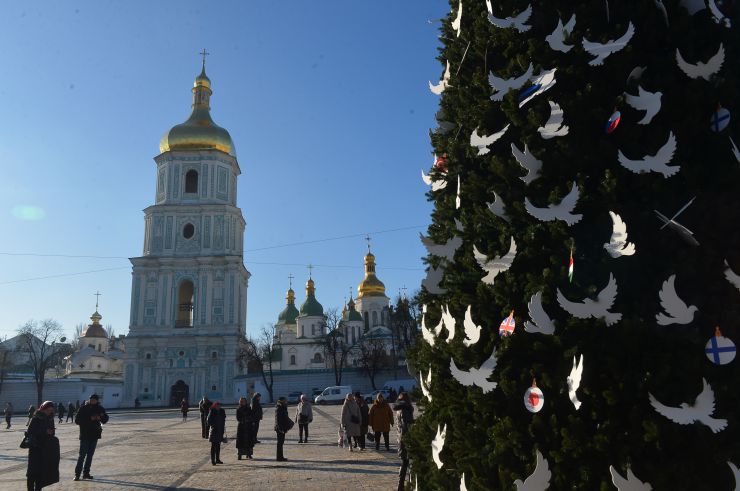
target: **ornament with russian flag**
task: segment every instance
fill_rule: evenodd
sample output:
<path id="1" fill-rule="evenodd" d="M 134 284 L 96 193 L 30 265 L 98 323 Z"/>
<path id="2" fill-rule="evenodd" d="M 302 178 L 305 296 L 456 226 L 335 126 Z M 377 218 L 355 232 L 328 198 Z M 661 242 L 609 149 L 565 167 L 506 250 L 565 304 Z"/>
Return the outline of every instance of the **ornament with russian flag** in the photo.
<path id="1" fill-rule="evenodd" d="M 621 119 L 621 114 L 619 111 L 615 110 L 608 120 L 605 126 L 605 134 L 609 134 L 613 133 L 619 124 Z"/>
<path id="2" fill-rule="evenodd" d="M 708 341 L 705 347 L 705 352 L 708 359 L 713 363 L 719 365 L 726 365 L 733 361 L 736 355 L 736 346 L 732 340 L 723 336 L 719 327 L 716 327 L 714 336 Z"/>
<path id="3" fill-rule="evenodd" d="M 568 274 L 569 280 L 572 284 L 573 279 L 574 271 L 573 248 L 571 246 L 570 252 L 570 256 Z"/>
<path id="4" fill-rule="evenodd" d="M 515 326 L 514 311 L 512 310 L 507 318 L 502 321 L 499 328 L 499 333 L 501 337 L 507 337 L 514 333 Z"/>
<path id="5" fill-rule="evenodd" d="M 524 399 L 524 403 L 527 410 L 533 413 L 539 412 L 542 408 L 544 404 L 544 395 L 542 391 L 537 387 L 536 383 L 536 379 L 533 379 L 532 386 L 525 391 Z"/>

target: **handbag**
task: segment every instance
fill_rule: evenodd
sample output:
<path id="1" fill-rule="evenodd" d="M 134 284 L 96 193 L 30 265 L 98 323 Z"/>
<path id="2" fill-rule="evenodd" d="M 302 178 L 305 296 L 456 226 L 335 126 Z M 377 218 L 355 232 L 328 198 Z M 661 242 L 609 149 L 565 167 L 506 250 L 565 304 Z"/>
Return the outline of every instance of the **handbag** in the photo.
<path id="1" fill-rule="evenodd" d="M 375 436 L 373 433 L 369 432 L 368 432 L 366 436 L 367 440 L 370 442 L 374 442 L 375 438 Z"/>
<path id="2" fill-rule="evenodd" d="M 24 435 L 22 440 L 20 443 L 19 448 L 26 449 L 30 448 L 31 447 L 31 443 L 27 432 L 24 432 Z"/>
<path id="3" fill-rule="evenodd" d="M 228 444 L 228 438 L 226 433 L 224 433 L 222 439 L 222 443 L 226 444 L 227 442 Z"/>

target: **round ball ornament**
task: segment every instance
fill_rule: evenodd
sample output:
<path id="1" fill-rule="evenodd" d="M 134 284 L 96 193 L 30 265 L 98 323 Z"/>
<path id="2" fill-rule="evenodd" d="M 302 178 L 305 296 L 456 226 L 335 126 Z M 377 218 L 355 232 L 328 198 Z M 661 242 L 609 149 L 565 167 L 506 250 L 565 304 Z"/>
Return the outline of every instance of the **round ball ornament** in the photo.
<path id="1" fill-rule="evenodd" d="M 736 355 L 736 346 L 732 340 L 723 336 L 719 327 L 716 327 L 714 336 L 712 336 L 706 344 L 705 351 L 707 358 L 713 363 L 719 365 L 726 365 L 733 361 Z"/>
<path id="2" fill-rule="evenodd" d="M 710 119 L 710 128 L 713 132 L 717 133 L 722 131 L 729 125 L 730 119 L 730 111 L 722 106 L 718 105 L 716 110 L 713 114 Z"/>
<path id="3" fill-rule="evenodd" d="M 608 120 L 605 126 L 605 134 L 609 134 L 613 133 L 619 124 L 621 119 L 621 113 L 615 110 Z"/>
<path id="4" fill-rule="evenodd" d="M 538 388 L 536 384 L 536 380 L 533 380 L 532 386 L 526 390 L 524 397 L 524 403 L 527 410 L 533 413 L 536 413 L 540 411 L 544 405 L 544 395 L 542 391 Z"/>

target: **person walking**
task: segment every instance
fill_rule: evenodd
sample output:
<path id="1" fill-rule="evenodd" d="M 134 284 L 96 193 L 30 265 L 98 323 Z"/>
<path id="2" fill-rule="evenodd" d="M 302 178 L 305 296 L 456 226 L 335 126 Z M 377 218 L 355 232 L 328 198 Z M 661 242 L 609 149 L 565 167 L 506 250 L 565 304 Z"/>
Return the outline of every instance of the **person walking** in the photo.
<path id="1" fill-rule="evenodd" d="M 6 423 L 6 429 L 10 429 L 11 427 L 11 421 L 13 413 L 13 407 L 11 403 L 7 402 L 4 410 L 4 414 Z"/>
<path id="2" fill-rule="evenodd" d="M 375 436 L 375 447 L 378 452 L 380 445 L 380 436 L 382 432 L 386 451 L 390 451 L 389 442 L 389 438 L 390 426 L 393 425 L 393 413 L 390 406 L 384 399 L 381 393 L 378 393 L 369 412 L 369 422 L 373 429 Z"/>
<path id="3" fill-rule="evenodd" d="M 219 402 L 215 401 L 212 405 L 207 418 L 207 422 L 209 430 L 209 436 L 208 438 L 211 444 L 211 459 L 212 465 L 220 464 L 224 463 L 220 460 L 220 448 L 225 436 L 225 421 L 226 417 L 225 410 L 221 407 Z"/>
<path id="4" fill-rule="evenodd" d="M 206 439 L 209 437 L 208 432 L 208 426 L 207 419 L 212 405 L 208 398 L 204 395 L 199 403 L 199 408 L 201 423 L 202 434 L 202 438 Z"/>
<path id="5" fill-rule="evenodd" d="M 366 446 L 366 435 L 368 431 L 369 417 L 369 410 L 368 406 L 365 401 L 360 392 L 355 392 L 355 399 L 360 411 L 361 417 L 359 442 L 360 450 L 364 451 Z"/>
<path id="6" fill-rule="evenodd" d="M 102 425 L 107 423 L 109 419 L 104 407 L 99 404 L 99 396 L 96 394 L 92 394 L 89 399 L 83 406 L 79 408 L 75 417 L 75 423 L 79 426 L 80 432 L 79 438 L 80 444 L 78 460 L 75 469 L 75 475 L 74 480 L 79 482 L 81 473 L 83 479 L 94 479 L 90 473 L 92 460 L 96 449 L 98 439 L 102 437 Z"/>
<path id="7" fill-rule="evenodd" d="M 57 407 L 58 417 L 59 424 L 63 423 L 63 419 L 65 412 L 65 408 L 64 404 L 60 402 Z"/>
<path id="8" fill-rule="evenodd" d="M 280 397 L 277 402 L 275 413 L 275 423 L 274 427 L 277 437 L 276 460 L 279 461 L 287 461 L 288 459 L 284 457 L 283 448 L 286 434 L 294 425 L 288 414 L 287 405 L 287 401 L 285 397 Z"/>
<path id="9" fill-rule="evenodd" d="M 184 398 L 183 398 L 180 405 L 181 409 L 182 417 L 182 421 L 185 422 L 187 421 L 187 416 L 189 409 L 189 405 L 186 399 Z"/>
<path id="10" fill-rule="evenodd" d="M 395 413 L 397 434 L 398 452 L 401 462 L 401 466 L 399 470 L 399 479 L 397 491 L 403 491 L 405 483 L 407 470 L 409 465 L 409 458 L 408 453 L 404 439 L 414 421 L 413 413 L 414 409 L 408 398 L 407 393 L 401 392 L 398 397 L 392 408 Z"/>
<path id="11" fill-rule="evenodd" d="M 239 401 L 239 405 L 236 411 L 236 418 L 238 422 L 236 441 L 236 446 L 238 454 L 238 460 L 241 460 L 243 454 L 249 459 L 253 458 L 253 449 L 254 419 L 252 410 L 245 397 L 240 397 Z"/>
<path id="12" fill-rule="evenodd" d="M 299 430 L 299 443 L 308 443 L 308 434 L 309 436 L 308 425 L 313 421 L 312 407 L 310 402 L 304 394 L 301 394 L 299 403 L 296 408 L 295 422 L 298 424 Z"/>
<path id="13" fill-rule="evenodd" d="M 255 421 L 254 426 L 254 444 L 260 444 L 261 442 L 258 438 L 258 432 L 261 421 L 263 417 L 263 412 L 261 404 L 261 393 L 255 393 L 252 398 L 251 403 L 251 407 L 253 415 Z"/>
<path id="14" fill-rule="evenodd" d="M 344 428 L 347 439 L 349 443 L 349 449 L 351 453 L 353 450 L 353 439 L 354 441 L 355 447 L 359 440 L 361 417 L 360 409 L 355 401 L 354 397 L 351 393 L 346 396 L 342 409 L 341 418 L 341 423 Z"/>
<path id="15" fill-rule="evenodd" d="M 74 422 L 75 408 L 74 404 L 70 401 L 67 408 L 67 415 L 66 422 L 69 422 L 70 420 Z"/>
<path id="16" fill-rule="evenodd" d="M 45 401 L 34 414 L 27 430 L 25 440 L 28 445 L 27 491 L 37 491 L 46 486 L 59 482 L 59 473 L 60 451 L 59 442 L 55 435 L 54 417 L 55 405 L 52 401 Z"/>
<path id="17" fill-rule="evenodd" d="M 29 425 L 36 411 L 36 409 L 34 405 L 32 403 L 29 407 L 28 412 L 28 419 L 26 423 L 26 426 L 30 426 Z"/>

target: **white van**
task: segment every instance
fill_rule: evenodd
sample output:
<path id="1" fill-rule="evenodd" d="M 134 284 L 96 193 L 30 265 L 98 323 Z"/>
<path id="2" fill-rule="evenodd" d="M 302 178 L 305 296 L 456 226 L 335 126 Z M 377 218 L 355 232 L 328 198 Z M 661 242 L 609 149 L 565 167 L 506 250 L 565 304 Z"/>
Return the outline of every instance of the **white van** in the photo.
<path id="1" fill-rule="evenodd" d="M 402 390 L 407 392 L 418 386 L 417 385 L 417 380 L 413 379 L 391 380 L 385 381 L 384 390 L 390 390 L 392 387 L 399 394 Z"/>
<path id="2" fill-rule="evenodd" d="M 315 397 L 315 403 L 320 405 L 329 404 L 342 404 L 347 395 L 352 393 L 352 386 L 331 386 L 324 389 L 320 394 Z"/>

